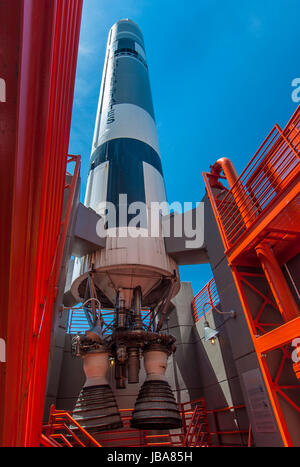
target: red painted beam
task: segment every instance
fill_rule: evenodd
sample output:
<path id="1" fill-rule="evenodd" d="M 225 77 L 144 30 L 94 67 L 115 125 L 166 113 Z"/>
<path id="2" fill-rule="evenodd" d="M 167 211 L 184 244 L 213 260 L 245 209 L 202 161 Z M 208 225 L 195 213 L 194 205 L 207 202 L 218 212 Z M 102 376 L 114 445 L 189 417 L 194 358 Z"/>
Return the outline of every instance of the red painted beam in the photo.
<path id="1" fill-rule="evenodd" d="M 0 29 L 1 63 L 0 78 L 7 78 L 7 102 L 0 103 L 3 111 L 1 125 L 4 130 L 3 142 L 4 148 L 0 162 L 1 189 L 4 193 L 3 225 L 0 248 L 1 267 L 0 288 L 0 337 L 5 339 L 7 347 L 7 361 L 0 363 L 1 377 L 0 444 L 4 446 L 39 446 L 43 411 L 53 302 L 55 295 L 55 283 L 48 287 L 61 227 L 62 208 L 75 76 L 81 14 L 82 0 L 2 0 L 0 4 L 0 17 L 5 27 Z"/>
<path id="2" fill-rule="evenodd" d="M 257 352 L 264 353 L 280 347 L 285 344 L 292 342 L 296 338 L 300 338 L 300 316 L 294 319 L 257 338 L 256 337 L 255 346 Z"/>

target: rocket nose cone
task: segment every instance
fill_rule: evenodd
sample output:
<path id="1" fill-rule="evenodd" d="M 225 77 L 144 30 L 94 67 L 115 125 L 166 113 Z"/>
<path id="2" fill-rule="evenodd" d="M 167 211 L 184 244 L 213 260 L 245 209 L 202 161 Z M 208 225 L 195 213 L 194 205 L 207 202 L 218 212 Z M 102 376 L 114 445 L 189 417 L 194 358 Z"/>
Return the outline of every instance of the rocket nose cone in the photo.
<path id="1" fill-rule="evenodd" d="M 137 24 L 132 20 L 128 18 L 124 18 L 119 20 L 115 23 L 117 24 L 123 22 L 128 22 L 133 24 L 137 26 Z"/>
<path id="2" fill-rule="evenodd" d="M 128 18 L 124 18 L 117 21 L 117 22 L 111 27 L 116 29 L 118 33 L 121 32 L 127 32 L 135 34 L 141 38 L 142 39 L 143 39 L 143 35 L 141 30 L 137 23 L 136 23 L 132 20 Z"/>

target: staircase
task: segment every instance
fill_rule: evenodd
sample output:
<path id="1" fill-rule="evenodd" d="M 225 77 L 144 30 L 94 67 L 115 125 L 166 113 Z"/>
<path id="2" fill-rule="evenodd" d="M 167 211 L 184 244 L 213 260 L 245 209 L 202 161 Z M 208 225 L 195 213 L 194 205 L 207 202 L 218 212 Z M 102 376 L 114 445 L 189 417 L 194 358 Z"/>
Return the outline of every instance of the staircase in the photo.
<path id="1" fill-rule="evenodd" d="M 51 406 L 49 419 L 47 424 L 43 426 L 41 437 L 41 446 L 46 447 L 160 447 L 213 447 L 212 436 L 235 435 L 248 435 L 248 446 L 252 446 L 251 430 L 220 431 L 217 427 L 213 432 L 209 426 L 208 419 L 208 414 L 213 415 L 217 412 L 231 411 L 234 407 L 227 407 L 215 410 L 207 410 L 204 399 L 201 398 L 194 401 L 179 404 L 182 420 L 182 428 L 179 429 L 159 431 L 141 430 L 133 429 L 130 425 L 133 409 L 120 409 L 123 425 L 122 429 L 114 430 L 98 433 L 94 437 L 89 433 L 72 417 L 71 413 L 59 410 L 55 410 L 55 406 Z M 231 446 L 246 446 L 242 443 L 236 443 Z M 238 406 L 234 409 L 240 409 L 245 406 Z M 220 441 L 217 446 L 224 446 Z"/>
<path id="2" fill-rule="evenodd" d="M 207 413 L 205 405 L 203 400 L 201 404 L 197 404 L 194 408 L 190 422 L 186 430 L 185 436 L 183 442 L 183 447 L 207 447 L 211 445 L 211 439 L 209 429 Z"/>
<path id="3" fill-rule="evenodd" d="M 92 437 L 68 412 L 55 410 L 54 406 L 51 406 L 48 424 L 43 426 L 41 437 L 41 446 L 46 447 L 102 447 L 100 443 Z M 76 431 L 70 428 L 70 425 L 76 427 Z"/>

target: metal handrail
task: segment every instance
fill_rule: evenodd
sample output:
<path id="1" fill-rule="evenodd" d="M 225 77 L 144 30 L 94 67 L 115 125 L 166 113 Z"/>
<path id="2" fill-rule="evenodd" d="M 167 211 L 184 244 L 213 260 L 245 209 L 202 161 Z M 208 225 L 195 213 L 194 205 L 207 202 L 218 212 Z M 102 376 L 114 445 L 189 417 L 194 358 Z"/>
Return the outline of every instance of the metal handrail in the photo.
<path id="1" fill-rule="evenodd" d="M 105 436 L 109 435 L 109 439 L 114 442 L 119 442 L 118 446 L 166 446 L 183 447 L 187 438 L 187 433 L 190 429 L 190 423 L 197 405 L 197 410 L 203 419 L 201 428 L 199 425 L 197 445 L 199 438 L 203 440 L 206 434 L 207 440 L 204 445 L 201 440 L 200 445 L 211 446 L 211 435 L 225 435 L 230 434 L 234 435 L 241 434 L 248 434 L 248 446 L 251 435 L 250 427 L 248 430 L 221 430 L 211 431 L 208 422 L 207 415 L 212 414 L 214 415 L 221 412 L 231 411 L 245 408 L 245 405 L 229 406 L 217 409 L 206 409 L 204 398 L 197 399 L 178 404 L 180 409 L 183 425 L 180 431 L 176 433 L 152 433 L 144 430 L 141 441 L 141 432 L 130 427 L 129 421 L 131 418 L 130 414 L 134 408 L 120 409 L 124 426 L 123 430 L 102 431 L 101 435 Z M 62 447 L 55 439 L 59 436 L 64 443 L 64 439 L 61 436 L 65 430 L 72 435 L 76 442 L 85 447 L 83 443 L 68 425 L 75 425 L 88 439 L 94 446 L 102 447 L 79 423 L 74 420 L 70 412 L 57 410 L 52 406 L 50 412 L 49 420 L 48 424 L 43 427 L 43 432 L 41 436 L 41 445 L 49 447 Z M 151 442 L 152 439 L 156 439 L 156 442 Z M 128 441 L 135 444 L 129 445 Z M 130 433 L 130 437 L 125 435 Z"/>
<path id="2" fill-rule="evenodd" d="M 192 302 L 192 305 L 195 321 L 196 322 L 203 316 L 212 309 L 220 302 L 214 278 L 212 278 L 195 296 Z M 205 308 L 208 304 L 209 306 L 206 311 Z"/>
<path id="3" fill-rule="evenodd" d="M 67 425 L 75 425 L 79 430 L 88 440 L 91 444 L 97 447 L 102 447 L 100 443 L 98 443 L 92 435 L 87 431 L 71 416 L 69 412 L 63 411 L 56 411 L 52 405 L 50 412 L 49 421 L 48 425 L 44 426 L 44 430 L 46 430 L 46 434 L 42 433 L 42 436 L 46 436 L 48 439 L 52 439 L 58 435 L 55 431 L 55 429 L 67 429 L 68 433 L 72 435 L 76 442 L 83 446 L 83 444 L 78 438 L 71 428 Z M 41 442 L 45 441 L 42 437 Z"/>
<path id="4" fill-rule="evenodd" d="M 262 215 L 265 210 L 273 205 L 275 201 L 300 172 L 300 105 L 290 121 L 283 130 L 276 124 L 246 167 L 231 189 L 226 192 L 225 196 L 221 193 L 222 199 L 217 200 L 217 210 L 227 241 L 228 247 L 232 247 L 240 238 Z M 239 206 L 235 203 L 238 195 L 241 199 Z M 247 224 L 243 214 L 247 212 Z"/>

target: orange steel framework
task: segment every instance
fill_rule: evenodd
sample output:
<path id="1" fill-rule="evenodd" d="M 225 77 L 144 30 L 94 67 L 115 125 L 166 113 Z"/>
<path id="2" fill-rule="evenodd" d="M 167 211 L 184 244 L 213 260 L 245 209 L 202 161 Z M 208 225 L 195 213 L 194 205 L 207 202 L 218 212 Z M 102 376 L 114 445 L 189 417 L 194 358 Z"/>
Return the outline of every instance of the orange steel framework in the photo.
<path id="1" fill-rule="evenodd" d="M 76 179 L 79 173 L 79 157 L 67 158 L 82 5 L 82 0 L 4 0 L 0 4 L 1 29 L 0 34 L 2 66 L 1 77 L 6 83 L 6 100 L 1 105 L 4 111 L 1 118 L 1 136 L 2 152 L 0 164 L 0 194 L 3 204 L 1 216 L 5 221 L 1 226 L 0 256 L 1 260 L 0 301 L 0 337 L 6 341 L 6 362 L 0 362 L 0 446 L 39 446 L 44 402 L 52 312 L 71 203 L 73 198 Z M 67 162 L 77 160 L 71 186 L 65 186 Z M 62 212 L 65 190 L 69 190 L 69 202 L 62 225 Z"/>
<path id="2" fill-rule="evenodd" d="M 40 441 L 42 446 L 47 447 L 62 447 L 62 445 L 69 447 L 79 446 L 82 447 L 101 447 L 101 444 L 96 441 L 68 412 L 55 410 L 53 404 L 50 408 L 49 420 L 47 425 L 43 425 L 43 428 Z M 78 433 L 76 435 L 74 428 L 76 428 Z M 73 429 L 68 425 L 72 425 Z"/>
<path id="3" fill-rule="evenodd" d="M 299 445 L 299 433 L 297 439 L 291 425 L 299 425 L 299 362 L 292 362 L 292 351 L 300 348 L 295 339 L 300 338 L 300 315 L 297 299 L 299 295 L 288 269 L 286 263 L 300 252 L 300 109 L 299 107 L 283 130 L 276 124 L 247 166 L 239 177 L 229 159 L 225 158 L 219 159 L 211 168 L 211 173 L 203 173 L 207 191 L 222 239 L 229 264 L 231 268 L 264 379 L 283 441 L 285 446 Z M 229 190 L 220 181 L 225 179 L 229 182 Z M 253 304 L 253 293 L 256 298 L 256 305 Z M 286 403 L 290 413 L 286 416 Z"/>
<path id="4" fill-rule="evenodd" d="M 61 410 L 56 410 L 54 406 L 51 406 L 48 423 L 43 426 L 40 442 L 42 446 L 47 447 L 151 447 L 157 446 L 182 447 L 226 447 L 251 446 L 251 427 L 247 430 L 220 430 L 216 421 L 217 413 L 234 412 L 240 409 L 244 409 L 245 405 L 225 407 L 219 409 L 211 410 L 207 409 L 203 397 L 199 399 L 178 404 L 182 417 L 182 426 L 181 430 L 175 430 L 171 433 L 161 433 L 143 430 L 137 430 L 130 427 L 130 420 L 133 409 L 120 409 L 121 416 L 123 423 L 123 429 L 101 432 L 97 435 L 101 438 L 101 442 L 98 441 L 89 433 L 76 421 L 72 418 L 72 412 L 68 412 Z M 222 444 L 222 436 L 238 436 L 241 440 L 234 443 L 226 444 Z M 209 427 L 208 415 L 212 415 L 214 419 L 214 431 Z M 242 436 L 248 437 L 247 443 L 243 443 Z M 216 437 L 217 442 L 213 445 L 212 436 Z"/>

